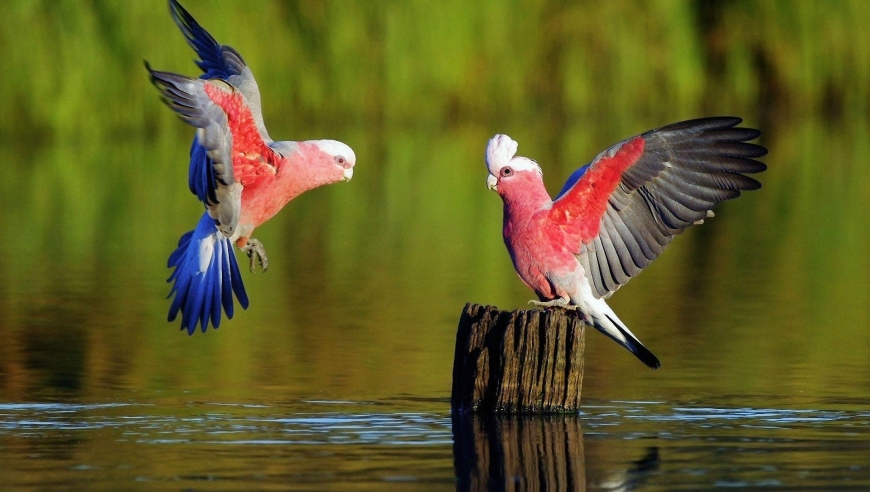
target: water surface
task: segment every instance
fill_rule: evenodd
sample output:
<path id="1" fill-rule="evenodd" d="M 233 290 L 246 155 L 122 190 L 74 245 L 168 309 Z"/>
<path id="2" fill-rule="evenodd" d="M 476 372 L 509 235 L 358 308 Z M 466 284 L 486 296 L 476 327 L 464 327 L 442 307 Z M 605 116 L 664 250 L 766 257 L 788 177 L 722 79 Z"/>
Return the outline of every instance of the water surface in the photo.
<path id="1" fill-rule="evenodd" d="M 455 417 L 452 421 L 445 401 L 437 399 L 398 399 L 378 402 L 324 401 L 289 401 L 275 404 L 190 401 L 142 403 L 46 404 L 29 403 L 0 405 L 0 444 L 4 453 L 3 489 L 99 490 L 116 488 L 150 490 L 615 490 L 709 490 L 723 487 L 770 488 L 777 490 L 864 489 L 870 485 L 870 468 L 864 458 L 869 452 L 870 413 L 860 401 L 807 401 L 798 408 L 734 406 L 732 399 L 714 402 L 687 401 L 677 405 L 661 402 L 589 401 L 579 415 L 540 417 Z"/>

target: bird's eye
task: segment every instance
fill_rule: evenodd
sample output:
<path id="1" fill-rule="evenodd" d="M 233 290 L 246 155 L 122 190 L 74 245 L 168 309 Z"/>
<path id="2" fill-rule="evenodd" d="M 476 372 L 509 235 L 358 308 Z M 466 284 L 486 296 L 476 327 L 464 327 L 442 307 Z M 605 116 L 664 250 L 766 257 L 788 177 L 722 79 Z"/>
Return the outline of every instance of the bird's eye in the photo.
<path id="1" fill-rule="evenodd" d="M 501 176 L 506 177 L 510 176 L 513 174 L 513 170 L 509 167 L 503 167 L 500 172 Z"/>
<path id="2" fill-rule="evenodd" d="M 346 161 L 346 159 L 342 156 L 337 156 L 335 159 L 338 165 L 344 165 Z"/>

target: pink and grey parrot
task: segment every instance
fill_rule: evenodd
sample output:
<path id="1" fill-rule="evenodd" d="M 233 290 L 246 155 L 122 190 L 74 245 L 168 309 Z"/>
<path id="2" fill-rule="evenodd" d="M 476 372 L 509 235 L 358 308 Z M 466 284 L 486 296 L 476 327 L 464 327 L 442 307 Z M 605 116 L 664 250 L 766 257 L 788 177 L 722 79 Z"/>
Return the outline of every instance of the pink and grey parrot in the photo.
<path id="1" fill-rule="evenodd" d="M 298 142 L 271 140 L 264 125 L 258 87 L 250 69 L 232 47 L 220 45 L 176 0 L 169 0 L 171 16 L 201 60 L 196 63 L 204 72 L 198 79 L 153 70 L 146 64 L 154 84 L 160 91 L 165 103 L 185 121 L 197 129 L 190 152 L 189 188 L 204 205 L 205 211 L 195 229 L 183 235 L 167 263 L 175 269 L 168 281 L 174 281 L 169 297 L 174 296 L 167 320 L 173 321 L 182 313 L 181 329 L 193 335 L 198 324 L 205 333 L 209 324 L 218 329 L 223 311 L 229 319 L 233 317 L 233 292 L 243 308 L 248 308 L 248 300 L 232 246 L 233 242 L 250 257 L 252 271 L 257 260 L 265 271 L 269 264 L 262 243 L 250 237 L 254 229 L 272 217 L 288 202 L 305 191 L 324 185 L 351 179 L 356 159 L 352 148 L 333 139 Z"/>
<path id="2" fill-rule="evenodd" d="M 713 215 L 711 210 L 723 201 L 739 196 L 741 191 L 759 189 L 761 183 L 745 175 L 765 171 L 766 165 L 753 159 L 767 154 L 765 147 L 746 142 L 760 137 L 759 130 L 736 127 L 743 120 L 733 117 L 714 117 L 677 123 L 630 138 L 610 147 L 571 175 L 554 201 L 544 187 L 541 168 L 531 159 L 515 156 L 519 144 L 506 135 L 496 135 L 489 141 L 486 151 L 487 185 L 501 196 L 504 205 L 503 238 L 520 279 L 540 297 L 531 304 L 543 307 L 558 307 L 574 310 L 582 320 L 623 346 L 653 370 L 660 367 L 660 362 L 619 319 L 605 300 L 658 256 L 677 234 Z"/>

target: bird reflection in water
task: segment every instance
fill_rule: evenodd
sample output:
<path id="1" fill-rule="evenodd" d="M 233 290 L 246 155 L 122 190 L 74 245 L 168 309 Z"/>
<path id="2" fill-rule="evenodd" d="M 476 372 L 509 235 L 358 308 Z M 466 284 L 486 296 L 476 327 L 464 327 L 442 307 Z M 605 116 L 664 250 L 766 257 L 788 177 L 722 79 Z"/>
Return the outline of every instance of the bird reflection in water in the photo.
<path id="1" fill-rule="evenodd" d="M 452 420 L 454 444 L 454 464 L 457 477 L 457 491 L 587 491 L 586 467 L 582 428 L 579 416 L 494 416 L 454 415 Z M 608 474 L 600 479 L 588 483 L 589 490 L 624 491 L 635 490 L 659 465 L 658 447 L 650 447 L 642 458 L 623 471 Z"/>
<path id="2" fill-rule="evenodd" d="M 651 473 L 659 469 L 660 460 L 658 447 L 649 447 L 646 451 L 645 455 L 636 461 L 632 462 L 632 466 L 624 470 L 614 471 L 607 474 L 600 480 L 594 479 L 589 481 L 589 489 L 592 490 L 610 492 L 619 492 L 637 490 L 640 486 L 644 484 Z"/>

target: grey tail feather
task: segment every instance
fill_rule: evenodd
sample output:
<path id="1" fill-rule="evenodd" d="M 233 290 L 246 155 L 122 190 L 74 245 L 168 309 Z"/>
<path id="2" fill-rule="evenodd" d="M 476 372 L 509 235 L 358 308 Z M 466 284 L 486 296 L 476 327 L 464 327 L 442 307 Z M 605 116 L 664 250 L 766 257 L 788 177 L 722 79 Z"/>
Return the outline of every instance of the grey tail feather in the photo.
<path id="1" fill-rule="evenodd" d="M 618 322 L 609 316 L 610 315 L 604 314 L 622 334 L 626 341 L 625 346 L 630 351 L 641 361 L 653 370 L 659 369 L 661 366 L 659 359 L 651 352 L 636 338 L 631 334 Z"/>

